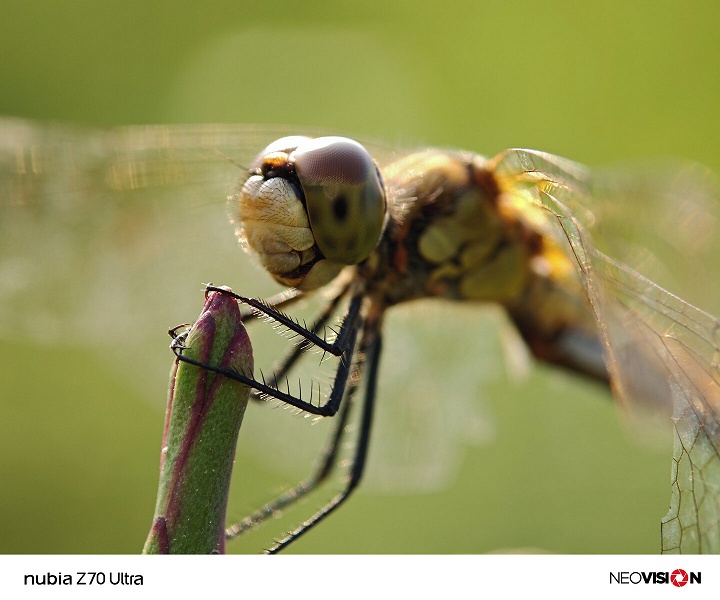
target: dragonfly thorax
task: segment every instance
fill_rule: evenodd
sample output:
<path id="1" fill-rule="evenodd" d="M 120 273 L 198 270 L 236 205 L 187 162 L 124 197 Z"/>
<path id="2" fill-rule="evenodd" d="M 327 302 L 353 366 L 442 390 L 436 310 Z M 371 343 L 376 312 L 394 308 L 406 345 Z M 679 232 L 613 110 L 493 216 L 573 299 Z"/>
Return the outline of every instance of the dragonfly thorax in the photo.
<path id="1" fill-rule="evenodd" d="M 442 297 L 450 299 L 507 302 L 521 294 L 529 279 L 528 264 L 532 250 L 528 234 L 510 215 L 502 214 L 502 200 L 491 176 L 482 171 L 483 158 L 469 154 L 429 151 L 413 154 L 388 166 L 383 172 L 391 193 L 389 201 L 389 222 L 381 242 L 373 255 L 358 268 L 360 274 L 377 293 L 384 295 L 386 305 L 421 297 Z"/>

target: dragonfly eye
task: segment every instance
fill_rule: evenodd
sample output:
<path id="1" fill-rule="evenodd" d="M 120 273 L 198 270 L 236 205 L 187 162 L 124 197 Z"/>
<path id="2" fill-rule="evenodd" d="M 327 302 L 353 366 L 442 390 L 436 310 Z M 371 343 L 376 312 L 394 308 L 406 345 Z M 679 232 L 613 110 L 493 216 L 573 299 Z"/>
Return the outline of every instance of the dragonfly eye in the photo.
<path id="1" fill-rule="evenodd" d="M 358 264 L 370 255 L 380 238 L 386 214 L 385 190 L 377 167 L 365 148 L 354 140 L 338 137 L 324 137 L 313 139 L 293 135 L 270 144 L 254 161 L 238 195 L 239 233 L 248 247 L 256 252 L 265 268 L 278 282 L 305 290 L 311 290 L 326 284 L 346 265 Z"/>
<path id="2" fill-rule="evenodd" d="M 341 137 L 319 137 L 302 144 L 290 155 L 306 199 L 306 207 L 316 244 L 326 258 L 345 265 L 358 264 L 370 255 L 380 238 L 386 214 L 385 190 L 377 167 L 366 149 L 356 141 Z"/>

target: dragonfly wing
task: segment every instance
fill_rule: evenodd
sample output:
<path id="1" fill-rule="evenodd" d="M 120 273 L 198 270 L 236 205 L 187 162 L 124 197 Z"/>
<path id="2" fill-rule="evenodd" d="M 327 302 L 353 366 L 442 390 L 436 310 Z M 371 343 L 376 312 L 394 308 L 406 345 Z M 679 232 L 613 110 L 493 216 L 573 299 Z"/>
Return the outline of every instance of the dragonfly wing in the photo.
<path id="1" fill-rule="evenodd" d="M 687 161 L 666 159 L 640 162 L 592 170 L 571 161 L 538 151 L 514 149 L 503 152 L 491 160 L 492 169 L 515 190 L 521 188 L 531 194 L 530 203 L 542 204 L 537 195 L 540 186 L 555 188 L 553 194 L 592 237 L 592 244 L 608 256 L 632 267 L 666 289 L 681 289 L 685 299 L 716 314 L 720 311 L 720 278 L 717 271 L 717 257 L 720 253 L 720 236 L 717 231 L 720 220 L 720 179 L 705 166 Z"/>
<path id="2" fill-rule="evenodd" d="M 529 360 L 526 348 L 503 312 L 497 306 L 480 307 L 464 303 L 451 304 L 438 300 L 423 300 L 390 309 L 383 324 L 383 345 L 375 420 L 367 474 L 370 489 L 382 492 L 427 493 L 444 489 L 454 482 L 469 446 L 487 444 L 495 438 L 495 421 L 493 413 L 491 387 L 525 374 Z"/>
<path id="3" fill-rule="evenodd" d="M 497 158 L 505 184 L 545 211 L 559 225 L 557 237 L 564 238 L 579 271 L 606 342 L 608 370 L 611 374 L 614 393 L 624 407 L 637 415 L 646 415 L 650 412 L 671 414 L 675 433 L 671 508 L 662 525 L 663 552 L 720 552 L 720 322 L 596 249 L 590 233 L 596 216 L 588 212 L 594 191 L 592 182 L 567 163 L 533 152 L 513 150 Z"/>
<path id="4" fill-rule="evenodd" d="M 280 290 L 266 273 L 240 252 L 229 218 L 228 196 L 233 194 L 245 167 L 265 145 L 290 133 L 289 128 L 239 125 L 165 126 L 129 127 L 105 131 L 6 119 L 0 121 L 0 270 L 4 281 L 0 294 L 0 334 L 50 341 L 120 347 L 194 316 L 198 293 L 206 281 L 229 283 L 249 296 L 267 296 Z"/>
<path id="5" fill-rule="evenodd" d="M 247 296 L 267 297 L 281 290 L 262 267 L 241 252 L 228 217 L 228 196 L 233 194 L 244 169 L 259 151 L 274 140 L 299 131 L 288 127 L 233 125 L 154 126 L 99 130 L 0 118 L 0 338 L 63 347 L 90 348 L 94 356 L 159 405 L 164 402 L 167 371 L 172 361 L 167 328 L 195 318 L 202 303 L 203 283 L 227 284 Z M 280 431 L 277 456 L 267 460 L 277 467 L 295 456 L 303 474 L 318 450 L 305 442 L 309 432 L 300 419 L 279 417 L 278 412 L 256 408 L 257 427 L 246 429 L 241 441 L 255 455 L 268 456 L 266 431 Z M 267 372 L 288 342 L 260 323 L 250 329 L 257 357 L 256 364 Z M 433 411 L 416 411 L 413 428 L 427 435 L 414 445 L 425 448 L 440 446 L 447 423 L 441 420 L 424 427 L 419 416 Z M 310 393 L 310 382 L 318 378 L 319 355 L 309 357 L 307 374 L 291 376 L 291 388 L 302 379 L 304 396 Z M 381 163 L 390 159 L 395 151 L 374 141 L 361 141 Z M 437 462 L 436 474 L 459 459 L 440 460 L 441 451 L 423 459 Z M 418 465 L 414 462 L 402 471 L 407 481 Z M 398 457 L 390 471 L 397 474 L 404 459 Z M 409 430 L 395 421 L 401 439 Z M 312 129 L 301 133 L 312 136 L 328 133 Z M 390 406 L 390 412 L 403 410 L 399 404 Z M 386 453 L 377 451 L 376 462 Z M 386 456 L 402 457 L 406 451 Z M 330 385 L 323 379 L 323 392 Z"/>
<path id="6" fill-rule="evenodd" d="M 203 281 L 231 281 L 229 265 L 243 263 L 226 213 L 225 202 L 241 172 L 233 161 L 249 160 L 244 130 L 236 127 L 154 127 L 99 131 L 40 126 L 20 121 L 2 121 L 0 152 L 0 261 L 5 283 L 1 292 L 0 333 L 68 343 L 121 346 L 123 342 L 192 317 Z"/>
<path id="7" fill-rule="evenodd" d="M 630 409 L 641 410 L 654 400 L 672 411 L 675 436 L 672 476 L 672 495 L 670 511 L 662 524 L 663 552 L 720 553 L 720 369 L 720 321 L 690 305 L 626 267 L 595 251 L 592 255 L 593 277 L 602 283 L 603 289 L 597 293 L 597 312 L 608 326 L 606 334 L 614 364 L 614 387 L 617 395 L 631 404 Z M 637 353 L 638 345 L 645 349 L 641 354 Z"/>

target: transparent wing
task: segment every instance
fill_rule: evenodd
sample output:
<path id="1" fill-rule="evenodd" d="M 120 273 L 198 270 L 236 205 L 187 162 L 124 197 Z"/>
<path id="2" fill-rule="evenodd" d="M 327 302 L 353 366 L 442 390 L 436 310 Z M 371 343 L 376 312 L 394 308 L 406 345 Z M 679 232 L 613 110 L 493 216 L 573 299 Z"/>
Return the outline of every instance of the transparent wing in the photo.
<path id="1" fill-rule="evenodd" d="M 671 509 L 662 524 L 663 552 L 719 552 L 720 545 L 720 321 L 667 291 L 627 266 L 615 261 L 597 249 L 593 233 L 611 235 L 612 214 L 597 194 L 613 191 L 612 185 L 593 182 L 588 172 L 573 164 L 545 154 L 522 150 L 510 150 L 492 160 L 505 189 L 544 210 L 551 223 L 556 223 L 555 236 L 572 252 L 606 341 L 608 367 L 612 375 L 614 394 L 628 410 L 641 418 L 657 411 L 672 415 L 675 434 Z M 661 222 L 676 223 L 674 244 L 683 238 L 683 227 L 691 233 L 695 223 L 702 224 L 697 233 L 698 243 L 704 245 L 714 218 L 712 205 L 701 205 L 697 197 L 689 198 L 696 207 L 693 212 L 680 197 L 672 207 L 662 201 L 663 193 L 654 206 L 640 201 L 659 196 L 635 194 L 639 207 L 623 213 L 628 220 L 642 211 L 655 211 Z M 618 181 L 614 190 L 632 190 L 631 182 Z M 634 221 L 635 227 L 648 227 L 646 221 Z M 691 220 L 681 217 L 691 213 Z"/>
<path id="2" fill-rule="evenodd" d="M 298 130 L 237 125 L 136 127 L 105 131 L 41 125 L 17 120 L 0 121 L 0 337 L 6 341 L 39 343 L 56 347 L 90 348 L 94 358 L 117 372 L 144 397 L 161 405 L 165 397 L 165 376 L 172 360 L 168 347 L 167 328 L 195 318 L 202 303 L 203 282 L 231 285 L 234 290 L 253 297 L 267 297 L 282 289 L 240 248 L 229 220 L 227 201 L 242 170 L 267 143 Z M 470 419 L 437 417 L 443 392 L 442 373 L 437 376 L 436 404 L 414 411 L 411 394 L 400 394 L 392 369 L 384 367 L 383 386 L 398 396 L 379 410 L 370 474 L 377 472 L 378 487 L 411 490 L 438 488 L 450 479 L 463 454 L 448 442 Z M 261 406 L 253 415 L 253 427 L 246 427 L 239 443 L 291 477 L 304 476 L 317 455 L 318 445 L 332 424 L 294 417 L 290 411 L 273 411 Z M 290 342 L 262 323 L 254 323 L 249 331 L 256 352 L 256 364 L 267 373 Z M 320 354 L 309 353 L 288 384 L 297 393 L 299 383 L 306 395 L 312 379 L 328 391 L 331 379 L 330 366 L 319 367 Z M 390 346 L 404 341 L 427 347 L 435 334 L 450 342 L 450 331 L 414 332 L 410 342 L 391 318 Z M 378 160 L 390 160 L 394 151 L 377 143 L 362 140 Z M 321 299 L 311 299 L 296 308 L 309 322 Z M 420 351 L 414 364 L 419 372 L 425 358 Z M 468 399 L 468 412 L 475 390 L 457 395 Z M 35 373 L 40 365 L 23 365 L 27 372 Z M 422 448 L 425 456 L 419 458 L 413 448 Z M 267 444 L 270 430 L 274 435 L 273 444 Z M 395 446 L 386 451 L 384 441 Z"/>
<path id="3" fill-rule="evenodd" d="M 187 291 L 197 292 L 202 282 L 228 273 L 243 261 L 227 223 L 225 201 L 241 171 L 238 166 L 252 157 L 248 144 L 258 143 L 256 132 L 228 126 L 195 128 L 177 127 L 131 128 L 106 132 L 36 126 L 23 122 L 1 122 L 0 189 L 2 211 L 0 253 L 3 274 L 10 285 L 3 285 L 0 331 L 48 339 L 105 343 L 121 331 L 126 335 L 144 335 L 148 319 L 183 301 Z"/>
<path id="4" fill-rule="evenodd" d="M 717 234 L 720 221 L 720 181 L 707 167 L 687 161 L 667 159 L 591 170 L 577 163 L 546 153 L 528 150 L 507 150 L 496 157 L 490 162 L 512 182 L 513 188 L 530 192 L 544 182 L 561 185 L 561 199 L 570 213 L 591 233 L 594 246 L 613 258 L 631 266 L 666 289 L 682 290 L 685 299 L 715 313 L 720 312 L 720 285 L 718 278 L 716 257 L 720 254 L 720 238 Z"/>
<path id="5" fill-rule="evenodd" d="M 44 126 L 17 120 L 1 120 L 0 125 L 0 271 L 3 281 L 0 291 L 0 334 L 38 340 L 117 347 L 147 340 L 167 326 L 193 317 L 203 282 L 253 282 L 248 294 L 269 295 L 280 288 L 239 249 L 228 219 L 227 199 L 243 169 L 266 144 L 289 133 L 289 129 L 232 125 L 135 127 L 106 131 Z"/>

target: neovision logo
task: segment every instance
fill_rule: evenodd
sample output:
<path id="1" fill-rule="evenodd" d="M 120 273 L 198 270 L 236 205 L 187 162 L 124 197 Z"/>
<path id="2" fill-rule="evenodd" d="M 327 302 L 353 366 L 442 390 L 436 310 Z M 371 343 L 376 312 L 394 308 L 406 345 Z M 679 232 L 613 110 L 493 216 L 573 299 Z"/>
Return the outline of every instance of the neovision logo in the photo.
<path id="1" fill-rule="evenodd" d="M 632 572 L 626 571 L 610 572 L 610 584 L 671 584 L 676 587 L 682 587 L 688 584 L 701 584 L 701 572 L 688 572 L 682 569 L 676 569 L 671 572 L 666 571 L 662 572 L 640 572 L 636 571 Z"/>

